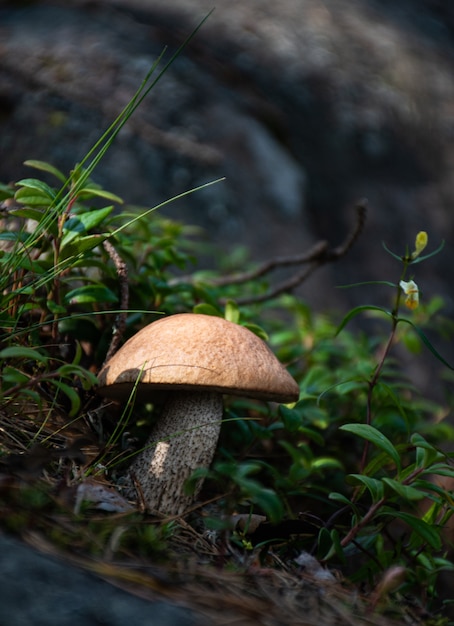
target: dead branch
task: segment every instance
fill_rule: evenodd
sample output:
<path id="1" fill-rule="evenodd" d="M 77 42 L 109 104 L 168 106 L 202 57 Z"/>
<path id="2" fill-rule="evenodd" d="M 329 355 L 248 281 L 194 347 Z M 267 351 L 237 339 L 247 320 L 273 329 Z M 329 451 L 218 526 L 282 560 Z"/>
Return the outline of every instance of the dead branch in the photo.
<path id="1" fill-rule="evenodd" d="M 222 286 L 245 283 L 263 276 L 278 268 L 305 265 L 309 265 L 305 269 L 284 280 L 276 285 L 266 293 L 254 296 L 247 296 L 236 300 L 239 305 L 258 303 L 272 299 L 282 294 L 291 292 L 302 283 L 317 269 L 321 266 L 338 260 L 349 252 L 361 234 L 365 223 L 367 208 L 367 201 L 363 199 L 356 203 L 356 220 L 352 230 L 341 244 L 334 248 L 329 248 L 329 244 L 325 241 L 321 241 L 315 244 L 310 251 L 304 254 L 284 257 L 277 257 L 267 261 L 251 271 L 216 279 L 211 283 L 217 286 Z"/>
<path id="2" fill-rule="evenodd" d="M 121 258 L 110 241 L 105 240 L 102 245 L 113 262 L 115 266 L 120 285 L 120 299 L 119 308 L 121 312 L 116 316 L 113 328 L 112 337 L 105 359 L 104 364 L 115 354 L 121 342 L 126 326 L 127 310 L 129 305 L 129 294 L 128 273 L 126 264 Z"/>
<path id="3" fill-rule="evenodd" d="M 322 241 L 315 244 L 307 253 L 285 257 L 277 257 L 264 262 L 256 268 L 249 271 L 240 273 L 232 276 L 221 277 L 211 280 L 211 284 L 215 286 L 222 286 L 246 283 L 263 276 L 277 268 L 287 267 L 309 263 L 318 259 L 328 250 L 328 242 Z"/>

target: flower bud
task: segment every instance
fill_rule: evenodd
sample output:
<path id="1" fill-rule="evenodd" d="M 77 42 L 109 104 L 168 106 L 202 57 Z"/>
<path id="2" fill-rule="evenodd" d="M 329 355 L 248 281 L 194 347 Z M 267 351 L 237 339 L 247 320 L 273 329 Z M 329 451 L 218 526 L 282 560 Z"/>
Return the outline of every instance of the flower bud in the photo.
<path id="1" fill-rule="evenodd" d="M 412 260 L 418 257 L 423 250 L 424 250 L 427 245 L 428 241 L 428 237 L 427 232 L 423 231 L 418 232 L 418 233 L 416 237 L 415 244 L 415 249 L 411 256 Z"/>

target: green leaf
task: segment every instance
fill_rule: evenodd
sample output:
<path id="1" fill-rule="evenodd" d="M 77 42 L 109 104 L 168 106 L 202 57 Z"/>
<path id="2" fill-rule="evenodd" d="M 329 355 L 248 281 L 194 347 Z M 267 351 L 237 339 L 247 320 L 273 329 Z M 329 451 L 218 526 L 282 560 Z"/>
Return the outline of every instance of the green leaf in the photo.
<path id="1" fill-rule="evenodd" d="M 335 556 L 344 564 L 346 563 L 345 555 L 341 543 L 338 531 L 335 529 L 330 530 L 328 535 L 327 529 L 321 529 L 318 540 L 320 549 L 321 547 L 325 552 L 324 554 L 320 554 L 320 558 L 327 560 Z"/>
<path id="2" fill-rule="evenodd" d="M 30 219 L 35 221 L 40 222 L 43 217 L 45 216 L 45 212 L 41 210 L 27 207 L 27 208 L 12 209 L 9 214 L 26 219 Z"/>
<path id="3" fill-rule="evenodd" d="M 352 501 L 344 495 L 340 493 L 336 492 L 331 492 L 328 496 L 330 500 L 333 500 L 349 507 L 354 507 L 354 505 Z"/>
<path id="4" fill-rule="evenodd" d="M 344 289 L 349 288 L 361 286 L 379 285 L 383 285 L 392 287 L 396 288 L 398 286 L 394 283 L 389 281 L 381 280 L 380 281 L 376 280 L 377 281 L 366 281 L 344 285 L 337 285 L 336 288 Z"/>
<path id="5" fill-rule="evenodd" d="M 73 387 L 67 384 L 60 381 L 53 380 L 52 384 L 68 398 L 70 402 L 71 406 L 69 413 L 69 417 L 75 417 L 79 410 L 81 405 L 81 400 L 78 394 Z"/>
<path id="6" fill-rule="evenodd" d="M 343 465 L 339 460 L 332 457 L 318 457 L 313 459 L 310 463 L 311 470 L 321 471 L 322 470 L 343 469 Z"/>
<path id="7" fill-rule="evenodd" d="M 58 373 L 62 376 L 66 377 L 77 376 L 82 380 L 87 382 L 88 386 L 83 388 L 86 389 L 97 384 L 97 379 L 94 374 L 78 365 L 74 364 L 65 364 L 58 369 Z"/>
<path id="8" fill-rule="evenodd" d="M 97 186 L 91 187 L 90 186 L 82 189 L 78 192 L 78 196 L 83 196 L 84 198 L 99 197 L 121 204 L 124 202 L 121 197 L 120 197 L 115 194 L 100 188 L 95 187 Z"/>
<path id="9" fill-rule="evenodd" d="M 23 163 L 38 170 L 47 172 L 51 174 L 61 181 L 62 183 L 66 183 L 66 178 L 64 174 L 59 170 L 50 164 L 39 160 L 27 160 Z"/>
<path id="10" fill-rule="evenodd" d="M 66 294 L 64 299 L 67 304 L 96 303 L 99 302 L 116 302 L 119 298 L 110 289 L 103 285 L 89 285 L 85 286 L 79 287 L 70 291 Z"/>
<path id="11" fill-rule="evenodd" d="M 400 467 L 400 459 L 399 454 L 389 439 L 374 427 L 366 424 L 346 424 L 340 427 L 340 430 L 350 432 L 369 441 L 386 453 L 394 462 L 399 469 Z"/>
<path id="12" fill-rule="evenodd" d="M 223 317 L 222 312 L 218 309 L 211 305 L 206 303 L 202 303 L 195 305 L 193 308 L 193 312 L 198 314 L 202 314 L 220 317 Z"/>
<path id="13" fill-rule="evenodd" d="M 374 311 L 382 313 L 388 317 L 392 317 L 392 314 L 387 310 L 381 307 L 373 305 L 363 305 L 354 308 L 345 316 L 336 330 L 335 335 L 336 337 L 348 323 L 349 321 L 359 314 L 365 311 Z"/>
<path id="14" fill-rule="evenodd" d="M 445 456 L 439 451 L 423 437 L 419 433 L 414 433 L 410 439 L 411 444 L 416 447 L 416 461 L 417 467 L 424 468 L 430 467 L 434 462 L 442 459 Z"/>
<path id="15" fill-rule="evenodd" d="M 64 232 L 86 233 L 100 225 L 111 213 L 114 207 L 112 205 L 104 208 L 90 210 L 72 217 L 66 221 L 63 228 Z"/>
<path id="16" fill-rule="evenodd" d="M 280 405 L 278 410 L 279 414 L 282 419 L 285 429 L 289 432 L 297 432 L 302 424 L 302 416 L 299 411 L 294 410 L 289 408 L 284 405 Z"/>
<path id="17" fill-rule="evenodd" d="M 56 192 L 49 185 L 42 181 L 37 179 L 27 178 L 29 179 L 22 179 L 17 182 L 16 186 L 20 187 L 16 195 L 23 190 L 33 190 L 39 192 L 38 195 L 44 195 L 49 199 L 53 201 L 56 196 Z"/>
<path id="18" fill-rule="evenodd" d="M 428 254 L 419 256 L 417 258 L 410 262 L 411 265 L 413 265 L 432 257 L 439 253 L 444 247 L 445 243 L 444 240 L 443 240 L 436 250 Z"/>
<path id="19" fill-rule="evenodd" d="M 284 514 L 283 505 L 278 495 L 273 490 L 265 488 L 261 488 L 256 493 L 251 496 L 251 501 L 258 505 L 263 511 L 272 524 L 280 521 Z"/>
<path id="20" fill-rule="evenodd" d="M 398 495 L 406 500 L 410 500 L 411 501 L 423 499 L 426 495 L 425 493 L 418 489 L 408 485 L 405 485 L 393 479 L 387 478 L 385 477 L 380 480 L 389 487 Z"/>
<path id="21" fill-rule="evenodd" d="M 74 233 L 74 237 L 68 238 L 64 246 L 61 251 L 60 260 L 64 260 L 73 257 L 75 258 L 84 253 L 95 248 L 103 243 L 109 236 L 108 234 L 102 234 L 88 235 L 84 237 L 81 237 Z M 87 261 L 85 258 L 83 262 L 83 267 L 87 267 Z M 75 262 L 72 267 L 77 267 Z M 63 240 L 65 240 L 64 236 Z"/>
<path id="22" fill-rule="evenodd" d="M 11 186 L 0 183 L 0 199 L 1 201 L 14 197 L 14 190 Z"/>
<path id="23" fill-rule="evenodd" d="M 226 320 L 231 322 L 237 324 L 239 323 L 240 315 L 240 311 L 238 306 L 234 300 L 228 300 L 225 305 L 225 313 L 224 315 Z"/>
<path id="24" fill-rule="evenodd" d="M 30 379 L 28 376 L 15 368 L 13 367 L 7 366 L 2 369 L 2 383 L 10 383 L 14 385 L 22 385 L 28 383 Z"/>
<path id="25" fill-rule="evenodd" d="M 432 475 L 449 477 L 454 479 L 454 467 L 445 463 L 437 463 L 430 466 L 424 474 L 428 473 Z"/>
<path id="26" fill-rule="evenodd" d="M 449 369 L 454 370 L 454 367 L 449 364 L 437 351 L 426 336 L 421 329 L 416 326 L 412 321 L 406 318 L 398 318 L 396 322 L 403 322 L 409 324 L 415 331 L 421 339 L 426 346 L 435 357 Z"/>
<path id="27" fill-rule="evenodd" d="M 0 232 L 0 241 L 8 241 L 24 243 L 28 239 L 29 235 L 28 233 L 21 231 L 8 231 L 4 232 Z"/>
<path id="28" fill-rule="evenodd" d="M 44 363 L 48 362 L 48 357 L 35 350 L 31 348 L 18 346 L 12 346 L 4 349 L 0 351 L 0 358 L 3 359 L 14 358 L 27 359 L 37 361 Z"/>
<path id="29" fill-rule="evenodd" d="M 59 304 L 52 300 L 46 300 L 46 305 L 49 311 L 54 314 L 66 314 L 67 312 L 67 308 Z"/>
<path id="30" fill-rule="evenodd" d="M 246 323 L 242 325 L 260 338 L 265 341 L 269 341 L 269 336 L 263 328 L 256 324 L 250 323 Z"/>
<path id="31" fill-rule="evenodd" d="M 370 493 L 373 503 L 375 503 L 382 499 L 384 495 L 384 490 L 382 482 L 380 480 L 360 474 L 351 474 L 346 477 L 346 482 L 350 484 L 361 484 L 365 486 Z"/>
<path id="32" fill-rule="evenodd" d="M 434 550 L 441 550 L 442 542 L 439 529 L 430 525 L 422 520 L 408 513 L 399 511 L 382 511 L 382 515 L 394 517 L 400 519 L 410 526 L 415 533 L 431 546 Z"/>
<path id="33" fill-rule="evenodd" d="M 388 248 L 384 242 L 382 242 L 382 245 L 386 252 L 390 254 L 392 257 L 401 262 L 404 260 L 404 257 L 396 254 L 394 253 L 390 250 Z"/>
<path id="34" fill-rule="evenodd" d="M 22 188 L 17 191 L 15 195 L 15 199 L 21 204 L 33 207 L 33 206 L 46 208 L 50 206 L 52 202 L 45 194 L 41 194 L 36 191 L 25 188 Z"/>

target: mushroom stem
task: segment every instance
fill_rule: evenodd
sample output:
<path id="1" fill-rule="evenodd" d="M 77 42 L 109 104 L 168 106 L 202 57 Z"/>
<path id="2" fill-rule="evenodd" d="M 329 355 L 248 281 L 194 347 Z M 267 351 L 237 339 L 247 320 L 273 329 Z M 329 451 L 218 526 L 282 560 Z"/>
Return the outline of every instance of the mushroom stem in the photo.
<path id="1" fill-rule="evenodd" d="M 219 435 L 222 418 L 222 394 L 215 392 L 180 391 L 171 393 L 163 408 L 155 428 L 147 442 L 145 447 L 131 466 L 128 473 L 129 495 L 132 495 L 132 484 L 137 481 L 148 512 L 158 512 L 165 515 L 181 515 L 186 511 L 198 494 L 202 485 L 201 480 L 193 494 L 189 496 L 184 493 L 184 483 L 198 467 L 209 467 L 213 458 Z"/>

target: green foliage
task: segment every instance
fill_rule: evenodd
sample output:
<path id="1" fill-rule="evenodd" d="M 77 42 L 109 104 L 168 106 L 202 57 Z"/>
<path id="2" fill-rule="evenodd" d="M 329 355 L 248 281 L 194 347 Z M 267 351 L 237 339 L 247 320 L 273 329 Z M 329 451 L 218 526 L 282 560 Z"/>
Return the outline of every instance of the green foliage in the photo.
<path id="1" fill-rule="evenodd" d="M 427 348 L 429 357 L 452 369 L 430 342 L 422 328 L 431 328 L 441 305 L 439 298 L 416 310 L 418 292 L 405 280 L 408 267 L 434 255 L 420 256 L 427 238 L 419 237 L 414 253 L 393 256 L 403 264 L 400 282 L 380 281 L 396 291 L 394 308 L 390 311 L 375 305 L 357 306 L 340 323 L 313 310 L 298 298 L 289 294 L 264 304 L 238 307 L 242 285 L 215 282 L 216 272 L 197 272 L 197 229 L 165 218 L 156 208 L 123 208 L 121 199 L 92 182 L 93 170 L 127 119 L 149 90 L 148 77 L 130 104 L 82 162 L 67 176 L 50 164 L 32 160 L 26 163 L 47 178 L 23 178 L 14 186 L 0 185 L 3 208 L 0 233 L 0 355 L 1 453 L 5 454 L 29 450 L 36 441 L 55 444 L 55 436 L 72 427 L 89 423 L 102 443 L 95 462 L 84 465 L 77 479 L 97 472 L 101 460 L 113 477 L 122 479 L 119 459 L 132 454 L 126 441 L 130 432 L 142 441 L 155 406 L 140 414 L 129 406 L 118 424 L 93 424 L 92 407 L 99 408 L 94 393 L 95 375 L 120 327 L 124 339 L 161 314 L 191 311 L 220 316 L 246 326 L 267 341 L 301 386 L 300 400 L 293 405 L 275 407 L 237 399 L 228 399 L 220 445 L 212 468 L 200 468 L 186 485 L 189 493 L 201 477 L 206 479 L 205 493 L 219 502 L 223 515 L 239 511 L 262 513 L 277 527 L 282 520 L 309 514 L 314 521 L 314 533 L 275 543 L 283 556 L 294 556 L 301 549 L 315 552 L 319 559 L 344 571 L 356 582 L 373 587 L 380 576 L 395 564 L 407 568 L 404 589 L 436 599 L 439 572 L 453 569 L 444 529 L 454 512 L 453 493 L 439 481 L 454 481 L 453 457 L 446 446 L 454 441 L 454 428 L 444 419 L 449 410 L 420 396 L 390 352 L 398 345 L 418 353 Z M 126 549 L 160 553 L 173 529 L 167 524 L 149 527 L 131 518 L 121 540 Z M 89 532 L 91 553 L 106 551 L 114 531 L 105 521 L 97 521 Z M 389 323 L 389 333 L 348 330 L 348 325 L 361 314 Z M 24 505 L 16 502 L 7 518 L 7 525 L 26 528 L 32 525 Z M 38 504 L 47 511 L 53 500 L 46 490 Z M 413 317 L 399 314 L 404 294 Z M 254 282 L 255 293 L 266 293 L 266 279 Z"/>

